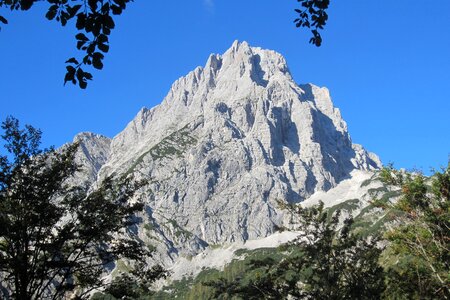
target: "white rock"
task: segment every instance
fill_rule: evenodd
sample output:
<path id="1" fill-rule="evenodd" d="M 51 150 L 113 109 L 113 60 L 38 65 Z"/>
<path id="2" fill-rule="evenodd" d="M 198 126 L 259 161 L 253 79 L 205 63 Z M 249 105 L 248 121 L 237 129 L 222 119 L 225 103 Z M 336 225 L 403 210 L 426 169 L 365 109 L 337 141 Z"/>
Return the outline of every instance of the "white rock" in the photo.
<path id="1" fill-rule="evenodd" d="M 157 227 L 152 240 L 159 240 L 159 249 L 164 249 L 171 258 L 181 253 L 195 255 L 209 244 L 240 242 L 266 237 L 273 233 L 275 226 L 283 223 L 283 212 L 276 206 L 277 199 L 300 203 L 315 193 L 328 190 L 352 176 L 353 170 L 370 171 L 382 166 L 377 156 L 352 142 L 339 110 L 333 106 L 328 90 L 311 84 L 297 85 L 292 78 L 284 58 L 279 53 L 249 46 L 246 42 L 235 42 L 223 55 L 211 54 L 204 67 L 199 67 L 175 82 L 161 104 L 151 109 L 143 108 L 121 133 L 112 139 L 110 147 L 108 140 L 104 140 L 97 146 L 97 142 L 86 142 L 85 164 L 89 166 L 89 177 L 99 175 L 99 180 L 107 175 L 133 172 L 149 179 L 145 194 L 147 210 L 142 216 L 144 223 L 153 224 Z"/>

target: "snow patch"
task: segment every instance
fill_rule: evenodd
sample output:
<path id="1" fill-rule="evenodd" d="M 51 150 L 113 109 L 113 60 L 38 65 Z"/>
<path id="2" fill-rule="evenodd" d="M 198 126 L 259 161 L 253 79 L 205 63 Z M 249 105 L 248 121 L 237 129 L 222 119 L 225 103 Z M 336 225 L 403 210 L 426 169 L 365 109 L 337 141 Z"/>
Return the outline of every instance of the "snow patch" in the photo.
<path id="1" fill-rule="evenodd" d="M 298 232 L 287 231 L 282 232 L 278 232 L 262 239 L 249 240 L 244 243 L 234 243 L 214 249 L 210 247 L 203 252 L 191 258 L 182 257 L 169 269 L 172 273 L 170 280 L 179 280 L 185 277 L 193 277 L 199 274 L 202 270 L 210 268 L 221 270 L 234 259 L 236 259 L 235 251 L 242 249 L 253 250 L 261 248 L 273 248 L 290 241 L 294 239 L 298 236 Z"/>
<path id="2" fill-rule="evenodd" d="M 382 186 L 381 182 L 374 180 L 370 182 L 370 184 L 363 186 L 361 185 L 367 180 L 371 180 L 374 175 L 374 173 L 370 171 L 366 171 L 354 169 L 351 173 L 351 178 L 342 181 L 335 187 L 327 191 L 319 191 L 315 193 L 310 197 L 300 204 L 305 207 L 309 207 L 318 204 L 320 200 L 323 202 L 325 207 L 331 207 L 351 199 L 358 199 L 362 200 L 368 193 L 369 189 L 380 187 Z"/>

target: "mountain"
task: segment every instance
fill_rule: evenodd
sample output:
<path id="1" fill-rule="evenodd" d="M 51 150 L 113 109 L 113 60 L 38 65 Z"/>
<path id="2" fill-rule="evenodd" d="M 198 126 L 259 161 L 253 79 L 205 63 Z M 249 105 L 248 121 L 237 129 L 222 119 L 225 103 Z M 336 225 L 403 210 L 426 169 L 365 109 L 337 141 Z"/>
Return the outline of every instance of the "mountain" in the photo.
<path id="1" fill-rule="evenodd" d="M 93 184 L 111 174 L 121 175 L 132 173 L 149 181 L 140 196 L 146 200 L 146 212 L 139 216 L 143 220 L 137 231 L 141 239 L 151 245 L 156 244 L 160 258 L 170 264 L 181 255 L 196 255 L 208 246 L 256 239 L 270 236 L 285 220 L 284 212 L 277 207 L 277 201 L 302 202 L 315 194 L 328 191 L 343 181 L 352 179 L 355 172 L 369 178 L 372 171 L 382 167 L 378 157 L 352 142 L 339 109 L 334 107 L 328 90 L 311 84 L 296 84 L 283 57 L 277 52 L 249 46 L 246 42 L 235 42 L 223 55 L 210 55 L 204 67 L 199 67 L 175 82 L 161 104 L 151 109 L 143 108 L 124 130 L 112 139 L 88 133 L 78 135 L 76 139 L 81 145 L 79 160 L 85 167 L 85 175 L 79 175 L 82 182 Z"/>

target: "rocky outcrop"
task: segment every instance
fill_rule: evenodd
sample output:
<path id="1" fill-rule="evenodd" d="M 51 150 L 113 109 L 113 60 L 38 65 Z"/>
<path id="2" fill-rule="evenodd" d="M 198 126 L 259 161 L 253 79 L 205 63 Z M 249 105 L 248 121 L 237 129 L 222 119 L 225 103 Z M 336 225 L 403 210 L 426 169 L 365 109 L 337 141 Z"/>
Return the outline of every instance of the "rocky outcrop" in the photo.
<path id="1" fill-rule="evenodd" d="M 75 163 L 79 165 L 80 169 L 75 176 L 75 180 L 80 184 L 89 186 L 96 182 L 98 174 L 101 168 L 108 160 L 110 153 L 110 149 L 111 139 L 102 135 L 84 132 L 76 135 L 73 141 L 79 144 L 75 159 Z"/>

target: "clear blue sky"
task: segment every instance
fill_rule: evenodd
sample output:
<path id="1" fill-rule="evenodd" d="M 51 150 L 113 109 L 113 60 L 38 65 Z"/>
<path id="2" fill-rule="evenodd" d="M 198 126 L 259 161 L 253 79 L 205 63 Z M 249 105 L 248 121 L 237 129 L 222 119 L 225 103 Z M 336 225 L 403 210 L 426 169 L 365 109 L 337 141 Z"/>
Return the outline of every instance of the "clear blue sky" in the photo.
<path id="1" fill-rule="evenodd" d="M 2 9 L 0 14 L 9 18 L 9 25 L 2 26 L 0 34 L 0 118 L 11 115 L 44 131 L 44 146 L 53 145 L 58 146 L 71 140 L 77 132 L 90 131 L 112 137 L 121 131 L 142 106 L 151 107 L 161 102 L 172 82 L 199 65 L 204 65 L 209 53 L 223 53 L 235 39 L 248 41 L 251 45 L 276 50 L 285 56 L 295 79 L 299 83 L 309 82 L 329 88 L 335 105 L 340 108 L 354 142 L 359 143 L 380 156 L 383 162 L 394 162 L 396 167 L 421 168 L 425 171 L 446 164 L 450 149 L 450 1 L 388 0 L 344 1 L 332 0 L 329 22 L 323 34 L 324 44 L 320 49 L 308 44 L 309 32 L 296 30 L 293 23 L 296 1 L 254 0 L 194 0 L 190 1 L 136 0 L 116 21 L 116 27 L 111 36 L 111 52 L 106 56 L 104 71 L 93 71 L 94 79 L 85 92 L 71 86 L 62 87 L 66 59 L 72 56 L 80 56 L 75 47 L 73 24 L 65 29 L 46 20 L 42 9 L 38 6 L 27 12 L 10 13 Z"/>

